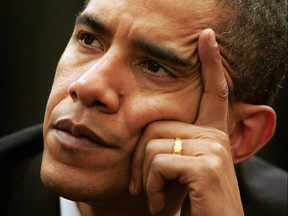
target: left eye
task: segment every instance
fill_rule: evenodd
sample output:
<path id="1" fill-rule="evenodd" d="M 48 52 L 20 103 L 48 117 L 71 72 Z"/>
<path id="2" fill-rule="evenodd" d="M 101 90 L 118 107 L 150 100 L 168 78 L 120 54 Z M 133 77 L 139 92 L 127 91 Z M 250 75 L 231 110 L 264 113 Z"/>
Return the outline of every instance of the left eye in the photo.
<path id="1" fill-rule="evenodd" d="M 93 35 L 86 33 L 79 33 L 78 36 L 78 40 L 80 44 L 88 48 L 94 48 L 98 49 L 103 50 L 104 48 L 101 42 Z"/>
<path id="2" fill-rule="evenodd" d="M 158 74 L 156 75 L 168 76 L 169 74 L 169 73 L 165 68 L 155 61 L 151 60 L 147 60 L 143 62 L 142 61 L 140 65 L 145 67 L 147 69 L 153 73 Z"/>

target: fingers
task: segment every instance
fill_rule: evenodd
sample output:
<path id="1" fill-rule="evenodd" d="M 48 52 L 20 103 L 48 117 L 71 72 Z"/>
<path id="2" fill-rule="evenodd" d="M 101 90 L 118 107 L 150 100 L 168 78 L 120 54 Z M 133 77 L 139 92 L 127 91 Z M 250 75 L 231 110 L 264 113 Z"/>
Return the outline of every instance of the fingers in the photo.
<path id="1" fill-rule="evenodd" d="M 143 187 L 146 188 L 147 184 L 148 173 L 149 173 L 153 159 L 156 158 L 159 153 L 162 157 L 165 154 L 172 155 L 175 139 L 154 139 L 149 141 L 146 147 L 145 152 L 145 156 L 143 162 L 143 167 L 142 171 L 143 175 L 142 177 L 143 181 Z M 192 157 L 196 157 L 200 155 L 207 155 L 211 154 L 211 152 L 215 153 L 219 155 L 219 152 L 223 152 L 226 150 L 222 149 L 222 148 L 220 144 L 205 140 L 199 139 L 182 139 L 182 155 L 190 156 Z M 194 131 L 198 131 L 196 127 Z M 178 159 L 177 155 L 175 159 Z"/>
<path id="2" fill-rule="evenodd" d="M 166 145 L 162 145 L 163 149 L 159 149 L 159 152 L 164 152 L 164 148 L 167 149 L 167 145 L 169 150 L 166 150 L 167 153 L 172 153 L 173 149 L 173 144 L 176 137 L 180 137 L 183 139 L 193 138 L 194 135 L 196 138 L 202 136 L 207 136 L 203 132 L 192 125 L 187 123 L 178 122 L 172 121 L 161 121 L 155 122 L 150 124 L 145 130 L 137 144 L 136 149 L 135 147 L 134 154 L 132 159 L 131 168 L 131 179 L 129 185 L 129 190 L 132 195 L 136 195 L 140 194 L 143 190 L 143 166 L 146 148 L 148 143 L 151 142 L 150 146 L 158 145 L 155 139 L 172 139 L 167 142 L 164 141 Z"/>
<path id="3" fill-rule="evenodd" d="M 140 194 L 143 190 L 143 172 L 142 174 L 146 145 L 150 140 L 167 138 L 174 139 L 176 135 L 185 139 L 186 130 L 185 123 L 178 122 L 164 121 L 159 121 L 161 122 L 156 122 L 149 125 L 146 129 L 138 143 L 134 151 L 131 167 L 131 178 L 129 186 L 129 190 L 131 194 L 136 195 Z M 175 128 L 178 128 L 177 133 L 175 136 Z M 174 142 L 170 140 L 170 144 Z M 172 153 L 172 147 L 170 151 Z M 167 142 L 166 145 L 167 148 Z"/>
<path id="4" fill-rule="evenodd" d="M 131 179 L 129 187 L 131 194 L 136 195 L 142 192 L 144 183 L 152 212 L 157 212 L 164 208 L 165 204 L 165 195 L 164 193 L 166 181 L 180 178 L 186 174 L 188 158 L 191 163 L 191 158 L 203 155 L 220 155 L 220 158 L 226 154 L 225 146 L 230 145 L 227 134 L 228 104 L 228 86 L 225 77 L 225 70 L 222 64 L 220 53 L 215 38 L 214 32 L 210 29 L 206 29 L 200 34 L 198 48 L 201 62 L 201 66 L 203 85 L 203 93 L 199 108 L 199 113 L 194 125 L 180 122 L 170 121 L 166 121 L 154 122 L 147 127 L 141 137 L 135 149 L 132 161 L 131 172 Z M 175 137 L 181 137 L 183 142 L 183 155 L 172 155 Z"/>
<path id="5" fill-rule="evenodd" d="M 147 175 L 152 159 L 155 155 L 159 153 L 172 154 L 175 137 L 182 137 L 183 146 L 182 155 L 193 155 L 198 152 L 205 153 L 206 149 L 217 148 L 217 144 L 213 142 L 207 142 L 207 139 L 213 138 L 218 140 L 222 143 L 227 142 L 227 137 L 224 133 L 220 133 L 216 131 L 211 128 L 205 128 L 205 131 L 200 127 L 186 123 L 179 122 L 173 121 L 158 121 L 160 122 L 155 122 L 149 125 L 146 129 L 138 143 L 135 149 L 131 166 L 131 179 L 129 189 L 131 194 L 136 195 L 140 194 L 143 190 L 143 187 L 146 183 L 147 179 Z M 193 144 L 195 142 L 192 140 L 197 140 L 198 145 L 197 146 Z"/>
<path id="6" fill-rule="evenodd" d="M 208 126 L 216 128 L 224 132 L 227 132 L 228 95 L 228 89 L 224 74 L 224 69 L 222 65 L 221 57 L 217 45 L 214 32 L 210 29 L 206 29 L 200 34 L 199 41 L 199 52 L 201 63 L 202 76 L 204 88 L 204 90 L 201 101 L 198 117 L 194 124 L 201 126 Z M 174 138 L 178 136 L 182 138 L 190 138 L 185 136 L 190 133 L 185 130 L 177 130 L 177 135 L 175 130 L 176 126 L 172 123 L 170 128 L 166 125 L 164 130 L 160 131 L 156 129 L 162 125 L 158 124 L 153 128 L 149 127 L 149 135 L 141 137 L 140 141 L 137 145 L 134 154 L 131 173 L 132 175 L 129 189 L 132 194 L 137 195 L 142 191 L 142 165 L 144 157 L 143 153 L 146 145 L 149 140 L 157 138 Z M 190 132 L 195 134 L 195 132 Z"/>
<path id="7" fill-rule="evenodd" d="M 180 155 L 166 154 L 158 154 L 153 160 L 149 173 L 147 181 L 147 190 L 146 192 L 148 200 L 150 212 L 154 215 L 160 212 L 162 212 L 162 215 L 166 215 L 166 213 L 161 211 L 165 208 L 166 209 L 172 206 L 166 206 L 166 198 L 168 197 L 173 200 L 173 205 L 174 211 L 179 209 L 184 199 L 187 192 L 183 185 L 179 185 L 178 181 L 176 182 L 171 181 L 180 178 L 187 167 L 187 164 L 189 164 L 188 157 L 182 157 L 182 160 L 178 160 Z M 166 187 L 171 189 L 175 191 L 167 190 L 166 191 Z"/>
<path id="8" fill-rule="evenodd" d="M 215 33 L 210 29 L 206 29 L 200 34 L 198 47 L 201 63 L 202 79 L 204 87 L 203 93 L 200 105 L 198 118 L 195 123 L 197 125 L 214 127 L 224 132 L 227 132 L 227 126 L 228 104 L 228 86 L 224 74 L 224 68 L 222 64 L 220 53 L 215 37 Z"/>
<path id="9" fill-rule="evenodd" d="M 186 190 L 177 190 L 181 192 L 174 196 L 168 195 L 167 192 L 171 187 L 167 186 L 169 181 L 177 179 L 180 185 L 184 185 L 189 192 L 190 205 L 185 205 L 190 207 L 190 215 L 213 215 L 221 215 L 221 212 L 228 211 L 226 212 L 238 210 L 237 206 L 242 204 L 241 203 L 234 167 L 225 149 L 219 145 L 219 149 L 215 148 L 212 152 L 206 155 L 201 153 L 198 155 L 194 156 L 166 154 L 157 154 L 154 158 L 151 164 L 148 175 L 146 192 L 151 213 L 155 214 L 161 212 L 165 215 L 163 212 L 172 205 L 179 206 L 179 203 L 175 203 L 179 198 L 182 203 L 186 195 Z M 224 213 L 223 215 L 238 215 L 239 214 Z M 223 203 L 228 204 L 227 207 L 223 207 Z M 197 146 L 202 144 L 196 142 Z M 221 156 L 217 156 L 219 152 Z M 241 211 L 241 205 L 240 207 L 239 211 Z"/>

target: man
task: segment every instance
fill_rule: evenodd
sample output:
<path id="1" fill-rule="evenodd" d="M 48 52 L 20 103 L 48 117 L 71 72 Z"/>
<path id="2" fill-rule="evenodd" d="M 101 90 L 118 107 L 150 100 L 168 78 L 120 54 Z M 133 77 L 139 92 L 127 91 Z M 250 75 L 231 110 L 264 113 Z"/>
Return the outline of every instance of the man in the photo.
<path id="1" fill-rule="evenodd" d="M 133 0 L 112 1 L 90 0 L 77 18 L 74 32 L 59 62 L 50 96 L 47 105 L 43 127 L 44 149 L 41 167 L 41 180 L 53 193 L 44 190 L 34 173 L 40 166 L 39 154 L 43 138 L 33 129 L 19 135 L 13 144 L 14 136 L 1 140 L 6 149 L 2 151 L 3 159 L 12 158 L 14 162 L 4 166 L 5 178 L 1 176 L 4 203 L 2 208 L 5 215 L 52 215 L 60 213 L 56 194 L 61 197 L 61 210 L 63 214 L 68 211 L 63 198 L 74 201 L 72 204 L 81 215 L 177 215 L 245 215 L 286 215 L 284 187 L 287 187 L 287 174 L 257 159 L 253 159 L 236 167 L 237 175 L 233 166 L 250 158 L 269 141 L 275 131 L 275 112 L 267 105 L 271 101 L 284 74 L 286 44 L 283 39 L 287 23 L 283 14 L 286 2 L 269 2 L 267 6 L 244 1 L 234 5 L 227 1 L 193 1 L 187 0 L 175 3 L 169 0 Z M 257 18 L 266 24 L 259 33 Z M 250 20 L 245 14 L 253 9 L 254 15 Z M 23 156 L 16 153 L 23 149 L 28 152 Z M 269 43 L 262 41 L 264 32 Z M 37 204 L 31 204 L 37 199 L 42 201 Z M 27 145 L 34 148 L 27 151 Z M 33 185 L 38 189 L 32 192 Z"/>

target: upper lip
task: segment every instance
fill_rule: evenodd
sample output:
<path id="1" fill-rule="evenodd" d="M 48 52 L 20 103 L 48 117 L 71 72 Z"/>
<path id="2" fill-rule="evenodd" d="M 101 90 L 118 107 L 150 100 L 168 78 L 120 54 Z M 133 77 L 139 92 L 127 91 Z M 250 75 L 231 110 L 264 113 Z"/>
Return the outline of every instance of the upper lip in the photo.
<path id="1" fill-rule="evenodd" d="M 87 126 L 83 124 L 78 123 L 74 123 L 71 119 L 61 119 L 55 122 L 57 123 L 54 126 L 55 129 L 61 130 L 72 134 L 73 136 L 78 137 L 83 137 L 88 139 L 95 143 L 104 147 L 113 148 L 115 148 L 115 146 L 113 146 L 107 142 L 106 142 L 91 129 Z"/>

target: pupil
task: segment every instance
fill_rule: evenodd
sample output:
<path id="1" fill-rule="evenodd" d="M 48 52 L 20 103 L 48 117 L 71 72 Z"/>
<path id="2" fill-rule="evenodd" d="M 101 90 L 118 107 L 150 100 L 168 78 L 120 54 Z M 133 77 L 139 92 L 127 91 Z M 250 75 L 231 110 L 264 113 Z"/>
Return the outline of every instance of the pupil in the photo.
<path id="1" fill-rule="evenodd" d="M 91 45 L 93 43 L 94 39 L 94 37 L 93 36 L 85 35 L 84 38 L 84 43 L 88 45 Z"/>
<path id="2" fill-rule="evenodd" d="M 154 71 L 152 72 L 156 72 L 160 69 L 160 65 L 155 62 L 151 61 L 149 61 L 147 66 L 149 70 Z"/>

